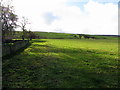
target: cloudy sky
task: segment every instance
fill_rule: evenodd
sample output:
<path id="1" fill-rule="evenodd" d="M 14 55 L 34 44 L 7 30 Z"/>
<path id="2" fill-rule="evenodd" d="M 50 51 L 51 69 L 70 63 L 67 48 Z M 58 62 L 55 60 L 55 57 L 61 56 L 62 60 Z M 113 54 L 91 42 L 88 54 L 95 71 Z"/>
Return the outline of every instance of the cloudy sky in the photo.
<path id="1" fill-rule="evenodd" d="M 28 19 L 31 24 L 27 26 L 27 28 L 32 30 L 33 31 L 39 31 L 54 32 L 71 33 L 90 34 L 99 34 L 99 35 L 103 34 L 118 35 L 118 1 L 120 0 L 13 0 L 13 5 L 15 9 L 16 14 L 20 17 L 24 16 L 28 18 Z"/>

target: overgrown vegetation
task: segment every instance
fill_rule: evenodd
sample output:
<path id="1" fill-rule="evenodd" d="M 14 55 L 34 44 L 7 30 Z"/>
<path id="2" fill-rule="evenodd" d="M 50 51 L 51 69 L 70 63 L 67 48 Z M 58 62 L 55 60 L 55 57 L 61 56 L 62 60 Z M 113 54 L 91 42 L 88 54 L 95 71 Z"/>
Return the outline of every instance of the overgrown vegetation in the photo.
<path id="1" fill-rule="evenodd" d="M 3 87 L 6 88 L 117 88 L 119 87 L 118 82 L 119 75 L 118 74 L 118 44 L 117 39 L 115 40 L 104 39 L 104 40 L 100 39 L 96 40 L 90 39 L 60 39 L 34 39 L 32 45 L 25 49 L 24 51 L 17 55 L 11 58 L 3 60 Z"/>

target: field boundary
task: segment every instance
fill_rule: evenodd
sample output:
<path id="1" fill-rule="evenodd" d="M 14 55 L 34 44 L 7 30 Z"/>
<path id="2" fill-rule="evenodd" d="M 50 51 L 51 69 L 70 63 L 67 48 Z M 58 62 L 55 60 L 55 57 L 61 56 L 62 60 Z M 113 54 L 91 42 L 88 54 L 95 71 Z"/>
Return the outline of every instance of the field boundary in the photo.
<path id="1" fill-rule="evenodd" d="M 21 40 L 17 40 L 19 41 L 14 42 L 9 45 L 7 44 L 3 44 L 2 47 L 2 57 L 8 55 L 9 55 L 16 52 L 17 51 L 22 48 L 29 44 L 29 40 L 23 40 L 25 41 Z"/>

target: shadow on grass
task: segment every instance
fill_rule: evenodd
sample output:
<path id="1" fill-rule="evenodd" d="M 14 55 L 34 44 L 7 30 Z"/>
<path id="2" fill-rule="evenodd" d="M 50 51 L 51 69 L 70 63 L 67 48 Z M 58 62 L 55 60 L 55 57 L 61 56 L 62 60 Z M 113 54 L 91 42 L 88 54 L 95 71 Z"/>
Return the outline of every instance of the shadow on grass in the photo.
<path id="1" fill-rule="evenodd" d="M 64 53 L 58 57 L 56 56 L 55 55 L 57 64 L 53 63 L 55 64 L 52 65 L 56 67 L 54 69 L 49 66 L 46 71 L 52 71 L 53 75 L 54 77 L 54 75 L 59 76 L 55 79 L 57 80 L 58 78 L 58 82 L 62 82 L 61 83 L 62 86 L 57 86 L 60 87 L 71 87 L 69 88 L 78 87 L 94 87 L 103 88 L 118 87 L 118 70 L 116 66 L 117 66 L 117 59 L 114 59 L 110 57 L 106 57 L 105 55 L 106 55 L 110 56 L 111 54 L 107 52 L 103 51 L 97 51 L 82 49 L 65 49 L 53 47 L 51 47 L 51 46 L 44 50 L 42 50 L 42 53 L 59 53 L 57 54 Z M 50 57 L 51 57 L 52 60 L 52 56 L 48 56 L 49 57 L 44 56 L 47 58 L 46 61 Z M 49 87 L 53 87 L 57 85 L 52 85 L 54 86 L 48 86 Z M 34 50 L 31 52 L 37 52 L 36 50 L 34 51 Z M 59 81 L 58 77 L 62 79 Z M 63 75 L 62 76 L 60 72 L 62 72 Z M 56 83 L 59 84 L 61 84 L 60 83 Z M 64 85 L 62 84 L 63 82 L 64 84 Z M 48 63 L 50 64 L 49 61 Z M 37 51 L 39 52 L 41 51 Z M 113 53 L 112 55 L 114 55 Z M 52 81 L 51 83 L 53 83 Z M 50 85 L 50 83 L 48 84 Z"/>
<path id="2" fill-rule="evenodd" d="M 105 57 L 104 54 L 108 54 L 108 53 L 89 50 L 81 49 L 73 49 L 75 48 L 68 49 L 64 49 L 51 46 L 43 45 L 39 45 L 35 47 L 33 44 L 33 48 L 31 45 L 32 50 L 29 51 L 13 58 L 8 61 L 3 63 L 3 87 L 8 88 L 117 88 L 118 86 L 118 76 L 117 71 L 115 67 L 116 66 L 116 62 L 115 60 L 109 57 Z M 102 54 L 104 55 L 99 55 Z"/>

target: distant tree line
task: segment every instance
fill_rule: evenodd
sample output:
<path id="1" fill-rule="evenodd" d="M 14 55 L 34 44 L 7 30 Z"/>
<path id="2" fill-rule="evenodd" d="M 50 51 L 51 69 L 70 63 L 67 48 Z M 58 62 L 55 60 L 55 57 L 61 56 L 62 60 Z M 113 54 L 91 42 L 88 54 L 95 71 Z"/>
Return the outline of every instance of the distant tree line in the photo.
<path id="1" fill-rule="evenodd" d="M 86 39 L 91 39 L 89 38 L 93 39 L 96 39 L 96 37 L 84 34 L 73 34 L 73 36 L 79 39 L 85 38 Z"/>

